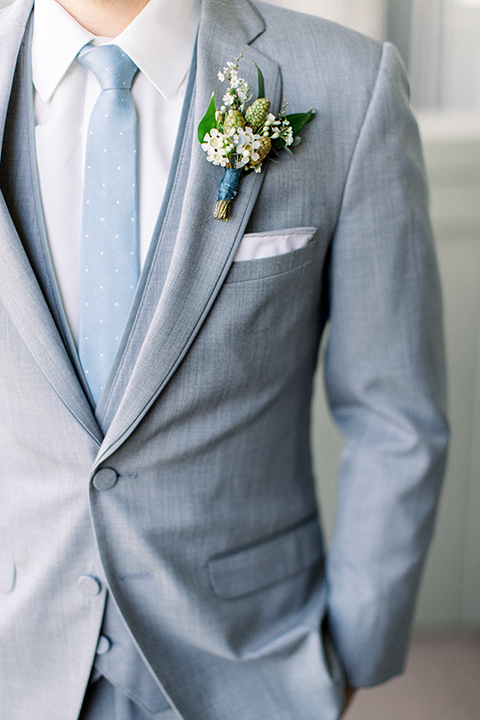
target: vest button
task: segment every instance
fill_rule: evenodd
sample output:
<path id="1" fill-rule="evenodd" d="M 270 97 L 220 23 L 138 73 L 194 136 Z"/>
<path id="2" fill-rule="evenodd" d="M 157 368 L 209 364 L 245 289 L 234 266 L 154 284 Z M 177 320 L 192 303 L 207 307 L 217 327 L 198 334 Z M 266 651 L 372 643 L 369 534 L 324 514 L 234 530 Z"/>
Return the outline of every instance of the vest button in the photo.
<path id="1" fill-rule="evenodd" d="M 77 586 L 82 593 L 87 596 L 93 597 L 98 595 L 101 591 L 101 584 L 99 580 L 93 576 L 89 575 L 83 575 L 78 578 L 77 582 Z"/>
<path id="2" fill-rule="evenodd" d="M 104 491 L 112 489 L 116 484 L 118 480 L 118 473 L 112 468 L 103 468 L 96 472 L 93 479 L 93 484 L 95 488 L 100 491 Z"/>
<path id="3" fill-rule="evenodd" d="M 99 655 L 104 655 L 109 652 L 109 651 L 111 647 L 111 642 L 109 638 L 107 636 L 101 635 L 99 639 L 97 647 L 96 652 Z"/>

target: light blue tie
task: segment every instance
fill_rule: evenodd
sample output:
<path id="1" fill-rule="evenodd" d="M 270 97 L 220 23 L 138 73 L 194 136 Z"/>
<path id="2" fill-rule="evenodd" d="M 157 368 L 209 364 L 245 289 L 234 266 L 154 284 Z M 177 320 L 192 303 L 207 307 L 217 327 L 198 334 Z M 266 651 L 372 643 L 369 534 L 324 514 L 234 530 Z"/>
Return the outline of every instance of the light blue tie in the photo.
<path id="1" fill-rule="evenodd" d="M 139 276 L 137 196 L 137 121 L 135 107 L 129 90 L 138 66 L 116 45 L 94 46 L 86 46 L 77 57 L 78 61 L 96 75 L 102 90 L 92 112 L 87 135 L 83 197 L 81 258 L 79 353 L 85 376 L 95 403 L 99 400 L 128 317 Z"/>

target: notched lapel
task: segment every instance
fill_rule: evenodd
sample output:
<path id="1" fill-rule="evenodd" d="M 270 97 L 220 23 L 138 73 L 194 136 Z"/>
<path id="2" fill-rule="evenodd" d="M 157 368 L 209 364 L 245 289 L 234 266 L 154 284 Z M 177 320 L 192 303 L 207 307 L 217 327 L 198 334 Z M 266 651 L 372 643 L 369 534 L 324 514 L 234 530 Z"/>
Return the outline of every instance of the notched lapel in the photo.
<path id="1" fill-rule="evenodd" d="M 231 264 L 260 190 L 266 169 L 259 174 L 252 173 L 243 178 L 228 222 L 213 220 L 213 212 L 222 175 L 221 169 L 208 163 L 197 138 L 197 127 L 207 107 L 213 88 L 220 103 L 226 87 L 218 81 L 217 73 L 228 61 L 233 60 L 246 50 L 240 73 L 254 85 L 256 78 L 255 63 L 261 68 L 265 78 L 266 94 L 272 99 L 274 110 L 278 109 L 281 99 L 281 84 L 279 66 L 247 44 L 264 31 L 263 21 L 245 0 L 226 5 L 214 0 L 204 0 L 198 38 L 197 74 L 194 99 L 187 125 L 182 161 L 190 164 L 186 188 L 175 186 L 170 199 L 170 207 L 182 210 L 170 267 L 162 295 L 123 398 L 109 428 L 97 459 L 99 464 L 125 440 L 151 406 L 182 360 L 213 304 Z M 168 231 L 169 216 L 167 212 L 164 231 Z"/>

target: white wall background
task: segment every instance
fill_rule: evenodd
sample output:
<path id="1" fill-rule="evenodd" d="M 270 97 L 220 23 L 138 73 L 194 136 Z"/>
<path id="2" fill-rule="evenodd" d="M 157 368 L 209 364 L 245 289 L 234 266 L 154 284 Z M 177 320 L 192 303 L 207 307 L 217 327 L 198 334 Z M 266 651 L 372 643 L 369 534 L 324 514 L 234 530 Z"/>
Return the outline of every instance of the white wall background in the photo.
<path id="1" fill-rule="evenodd" d="M 412 95 L 414 103 L 418 106 L 441 109 L 473 110 L 480 111 L 480 0 L 412 0 L 412 12 L 410 62 L 413 73 L 412 84 Z"/>
<path id="2" fill-rule="evenodd" d="M 480 108 L 480 0 L 412 0 L 413 16 L 411 47 L 413 88 L 419 105 L 434 107 L 444 112 L 420 113 L 420 124 L 424 138 L 426 162 L 431 186 L 431 204 L 444 292 L 449 379 L 450 415 L 453 434 L 448 471 L 435 540 L 428 561 L 417 613 L 417 626 L 440 629 L 480 629 L 480 271 L 480 115 L 476 113 Z M 403 0 L 266 0 L 272 3 L 326 17 L 381 39 L 385 36 L 387 3 Z M 318 389 L 314 405 L 314 440 L 317 475 L 323 479 L 319 492 L 324 506 L 324 520 L 331 531 L 334 516 L 336 467 L 342 443 L 326 409 L 319 373 Z M 8 0 L 0 0 L 0 7 L 10 4 Z"/>

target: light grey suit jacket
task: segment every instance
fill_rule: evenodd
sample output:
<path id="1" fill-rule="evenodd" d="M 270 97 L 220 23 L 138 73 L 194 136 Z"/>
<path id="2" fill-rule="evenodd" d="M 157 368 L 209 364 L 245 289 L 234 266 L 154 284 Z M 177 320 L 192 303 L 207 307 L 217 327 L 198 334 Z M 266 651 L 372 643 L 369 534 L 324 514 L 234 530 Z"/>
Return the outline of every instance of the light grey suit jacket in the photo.
<path id="1" fill-rule="evenodd" d="M 28 241 L 43 230 L 35 165 L 12 170 L 13 197 L 0 201 L 0 477 L 1 499 L 0 574 L 0 715 L 13 720 L 76 720 L 95 652 L 108 587 L 159 686 L 185 720 L 259 719 L 333 720 L 339 716 L 345 673 L 350 685 L 374 685 L 402 670 L 417 583 L 431 534 L 444 463 L 447 432 L 444 416 L 441 308 L 417 129 L 409 110 L 407 84 L 396 51 L 329 23 L 246 0 L 203 0 L 193 89 L 155 238 L 128 328 L 96 414 L 90 407 L 55 289 L 43 286 Z M 195 134 L 213 88 L 222 97 L 216 71 L 247 48 L 241 75 L 255 78 L 255 63 L 262 69 L 275 111 L 286 96 L 292 112 L 317 107 L 318 114 L 295 153 L 244 179 L 228 224 L 211 218 L 221 172 L 207 162 Z M 319 343 L 328 319 L 330 324 L 324 374 L 332 411 L 347 442 L 340 470 L 337 526 L 328 554 L 323 547 L 310 460 L 310 403 Z M 31 0 L 20 0 L 0 14 L 0 138 L 3 134 L 19 49 L 31 9 Z M 313 240 L 300 250 L 265 259 L 232 262 L 245 232 L 285 231 L 305 227 L 316 228 Z M 32 88 L 20 77 L 20 90 L 30 99 Z M 13 222 L 28 207 L 26 226 Z"/>

